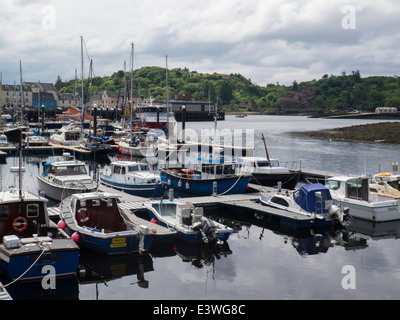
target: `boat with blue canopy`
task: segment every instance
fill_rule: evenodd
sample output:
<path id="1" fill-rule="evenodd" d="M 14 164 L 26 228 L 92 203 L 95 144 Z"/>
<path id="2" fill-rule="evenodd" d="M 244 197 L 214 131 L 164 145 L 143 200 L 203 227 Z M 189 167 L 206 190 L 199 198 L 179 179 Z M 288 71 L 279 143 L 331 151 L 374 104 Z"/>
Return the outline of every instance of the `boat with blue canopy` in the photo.
<path id="1" fill-rule="evenodd" d="M 332 225 L 337 223 L 344 224 L 348 217 L 349 212 L 348 208 L 341 208 L 333 204 L 333 200 L 329 189 L 325 186 L 319 183 L 314 183 L 312 184 L 306 184 L 294 191 L 286 190 L 283 192 L 278 192 L 270 196 L 260 198 L 260 202 L 265 205 L 277 209 L 287 211 L 312 218 L 314 219 L 314 226 L 325 226 Z"/>

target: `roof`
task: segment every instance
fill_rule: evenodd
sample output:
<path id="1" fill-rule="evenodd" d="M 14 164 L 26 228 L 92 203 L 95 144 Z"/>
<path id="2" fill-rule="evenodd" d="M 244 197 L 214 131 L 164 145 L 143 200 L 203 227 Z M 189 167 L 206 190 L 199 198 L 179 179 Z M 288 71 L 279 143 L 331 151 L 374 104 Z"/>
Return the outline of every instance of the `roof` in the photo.
<path id="1" fill-rule="evenodd" d="M 119 198 L 123 197 L 121 195 L 107 192 L 83 192 L 85 193 L 80 193 L 74 194 L 71 196 L 80 200 L 82 199 L 85 200 L 91 199 L 108 198 Z"/>

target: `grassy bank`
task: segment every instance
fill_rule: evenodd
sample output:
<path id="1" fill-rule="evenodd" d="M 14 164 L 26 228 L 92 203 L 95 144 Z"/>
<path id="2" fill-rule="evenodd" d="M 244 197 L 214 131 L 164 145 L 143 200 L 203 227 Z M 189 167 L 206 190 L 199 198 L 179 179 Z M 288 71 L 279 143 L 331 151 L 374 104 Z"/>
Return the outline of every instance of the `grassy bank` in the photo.
<path id="1" fill-rule="evenodd" d="M 317 131 L 291 132 L 290 135 L 298 137 L 305 137 L 321 139 L 326 139 L 348 141 L 377 143 L 400 144 L 400 122 L 384 122 L 375 124 L 357 125 L 353 126 L 326 130 Z"/>

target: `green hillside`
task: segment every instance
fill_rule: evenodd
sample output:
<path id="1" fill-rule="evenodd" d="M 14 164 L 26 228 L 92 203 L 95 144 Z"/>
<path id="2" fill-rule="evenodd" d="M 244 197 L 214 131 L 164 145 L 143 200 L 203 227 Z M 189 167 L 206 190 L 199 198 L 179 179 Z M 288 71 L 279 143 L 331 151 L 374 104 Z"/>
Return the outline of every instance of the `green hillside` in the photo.
<path id="1" fill-rule="evenodd" d="M 291 86 L 272 84 L 262 86 L 255 84 L 240 74 L 205 74 L 178 68 L 169 70 L 168 75 L 170 94 L 172 99 L 178 94 L 191 94 L 193 100 L 208 100 L 209 96 L 212 102 L 218 101 L 219 105 L 226 111 L 258 111 L 273 114 L 314 113 L 326 113 L 336 111 L 355 110 L 374 111 L 376 107 L 400 107 L 400 79 L 396 76 L 389 77 L 383 76 L 375 76 L 362 78 L 358 70 L 347 74 L 343 71 L 341 75 L 323 75 L 321 79 L 298 83 L 294 80 Z M 166 100 L 166 73 L 165 68 L 157 67 L 144 67 L 133 71 L 133 95 L 151 96 L 155 100 Z M 112 75 L 103 77 L 92 77 L 91 82 L 91 91 L 89 87 L 89 80 L 84 80 L 85 96 L 90 92 L 109 90 L 123 94 L 125 82 L 130 89 L 131 75 L 120 70 Z M 63 81 L 59 76 L 55 85 L 59 92 L 74 92 L 75 80 Z M 76 85 L 80 93 L 81 83 L 78 79 Z"/>

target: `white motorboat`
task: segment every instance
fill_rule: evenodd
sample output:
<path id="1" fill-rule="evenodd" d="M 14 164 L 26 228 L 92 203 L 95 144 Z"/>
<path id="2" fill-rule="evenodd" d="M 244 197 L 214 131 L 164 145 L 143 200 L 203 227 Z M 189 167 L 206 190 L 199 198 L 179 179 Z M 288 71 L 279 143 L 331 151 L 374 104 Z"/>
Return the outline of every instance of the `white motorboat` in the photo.
<path id="1" fill-rule="evenodd" d="M 105 167 L 100 175 L 100 182 L 105 185 L 112 188 L 123 191 L 129 194 L 149 198 L 159 198 L 163 196 L 165 190 L 165 186 L 161 181 L 160 175 L 150 168 L 150 164 L 144 162 L 132 161 L 113 161 L 110 165 Z"/>
<path id="2" fill-rule="evenodd" d="M 337 176 L 327 179 L 326 186 L 330 191 L 335 204 L 339 206 L 348 207 L 350 211 L 350 216 L 371 221 L 378 222 L 396 220 L 400 219 L 400 215 L 399 206 L 397 200 L 386 197 L 383 197 L 370 191 L 369 178 L 365 176 L 358 176 L 354 177 L 348 176 Z"/>
<path id="3" fill-rule="evenodd" d="M 294 191 L 277 192 L 277 193 L 267 197 L 261 197 L 260 202 L 267 206 L 304 216 L 314 219 L 313 225 L 320 227 L 334 225 L 337 221 L 343 226 L 347 218 L 349 213 L 347 209 L 342 209 L 333 204 L 333 200 L 329 189 L 320 183 L 315 183 L 311 184 L 306 184 Z"/>
<path id="4" fill-rule="evenodd" d="M 38 177 L 38 185 L 39 191 L 43 192 L 49 198 L 59 201 L 68 196 L 75 193 L 88 192 L 95 191 L 97 188 L 97 183 L 88 173 L 84 162 L 76 160 L 67 153 L 65 153 L 63 161 L 45 162 L 43 164 L 43 172 Z"/>
<path id="5" fill-rule="evenodd" d="M 276 159 L 269 159 L 265 157 L 242 157 L 243 163 L 242 167 L 246 172 L 250 172 L 252 176 L 250 183 L 259 184 L 265 186 L 276 187 L 280 181 L 281 187 L 285 189 L 295 189 L 297 182 L 298 182 L 300 173 L 297 171 L 290 170 L 286 167 L 280 165 L 279 161 Z"/>

